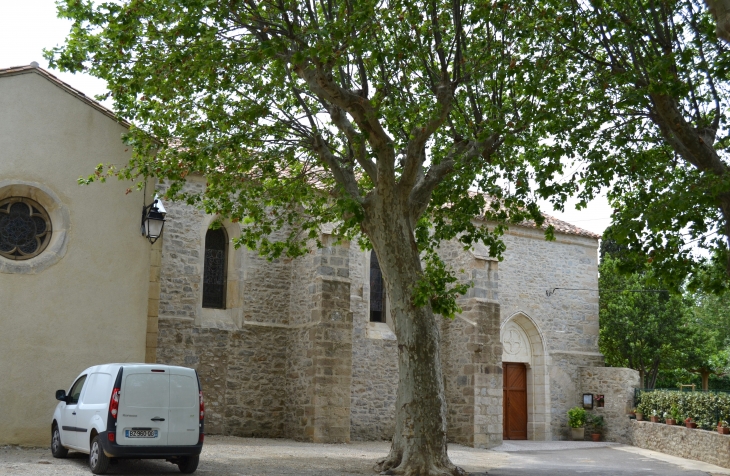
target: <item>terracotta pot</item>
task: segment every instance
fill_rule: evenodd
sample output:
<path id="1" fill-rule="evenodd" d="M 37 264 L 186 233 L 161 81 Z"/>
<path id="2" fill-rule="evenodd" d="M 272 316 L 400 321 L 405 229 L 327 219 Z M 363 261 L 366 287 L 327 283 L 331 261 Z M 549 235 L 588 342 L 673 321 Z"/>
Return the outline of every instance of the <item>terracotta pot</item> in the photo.
<path id="1" fill-rule="evenodd" d="M 686 428 L 697 428 L 697 424 L 694 422 L 686 422 L 685 424 Z"/>
<path id="2" fill-rule="evenodd" d="M 601 434 L 599 433 L 595 433 L 591 434 L 592 441 L 596 442 L 600 441 L 600 438 Z"/>
<path id="3" fill-rule="evenodd" d="M 669 425 L 676 425 L 676 420 L 669 418 L 667 419 L 666 420 L 666 424 Z"/>
<path id="4" fill-rule="evenodd" d="M 652 423 L 659 423 L 659 417 L 657 416 L 651 416 L 650 419 Z"/>
<path id="5" fill-rule="evenodd" d="M 730 434 L 730 428 L 724 427 L 717 427 L 718 433 L 726 435 Z"/>
<path id="6" fill-rule="evenodd" d="M 584 440 L 584 436 L 585 428 L 571 428 L 571 435 L 573 440 L 576 441 L 582 441 Z"/>
<path id="7" fill-rule="evenodd" d="M 643 414 L 638 412 L 634 415 L 636 415 L 636 420 L 639 421 L 643 421 Z"/>

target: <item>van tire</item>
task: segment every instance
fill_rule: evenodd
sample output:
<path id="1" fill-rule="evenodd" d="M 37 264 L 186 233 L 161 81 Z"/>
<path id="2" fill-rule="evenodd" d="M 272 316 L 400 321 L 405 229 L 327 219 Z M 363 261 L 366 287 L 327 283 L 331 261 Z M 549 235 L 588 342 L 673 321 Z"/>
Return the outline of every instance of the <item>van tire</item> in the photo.
<path id="1" fill-rule="evenodd" d="M 110 460 L 106 455 L 101 444 L 101 438 L 98 434 L 92 441 L 89 456 L 89 462 L 90 468 L 93 474 L 105 474 L 107 471 L 109 466 Z"/>
<path id="2" fill-rule="evenodd" d="M 199 463 L 199 455 L 193 456 L 179 457 L 177 464 L 180 472 L 186 474 L 190 474 L 195 472 Z"/>
<path id="3" fill-rule="evenodd" d="M 67 455 L 69 450 L 63 446 L 61 442 L 60 431 L 57 425 L 55 423 L 52 428 L 52 441 L 51 448 L 52 454 L 54 458 L 65 458 Z"/>

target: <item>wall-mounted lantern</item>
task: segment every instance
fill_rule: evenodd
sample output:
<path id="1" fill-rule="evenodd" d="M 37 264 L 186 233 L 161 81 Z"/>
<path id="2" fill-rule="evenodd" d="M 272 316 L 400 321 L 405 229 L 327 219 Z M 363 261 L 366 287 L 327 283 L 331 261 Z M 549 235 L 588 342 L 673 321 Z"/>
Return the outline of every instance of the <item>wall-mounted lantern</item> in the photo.
<path id="1" fill-rule="evenodd" d="M 162 233 L 165 221 L 166 211 L 161 201 L 155 196 L 154 202 L 147 206 L 143 206 L 142 222 L 141 229 L 143 236 L 147 237 L 151 244 L 155 243 Z"/>

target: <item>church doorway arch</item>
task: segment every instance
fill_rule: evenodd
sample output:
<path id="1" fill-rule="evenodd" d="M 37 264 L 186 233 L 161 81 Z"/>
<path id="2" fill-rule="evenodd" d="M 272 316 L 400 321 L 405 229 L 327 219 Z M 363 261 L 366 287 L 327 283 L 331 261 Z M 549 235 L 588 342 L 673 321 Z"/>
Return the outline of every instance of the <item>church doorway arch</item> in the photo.
<path id="1" fill-rule="evenodd" d="M 500 334 L 503 350 L 502 358 L 503 366 L 503 396 L 504 400 L 503 411 L 503 439 L 549 440 L 550 404 L 549 381 L 547 373 L 547 356 L 542 334 L 532 318 L 520 312 L 511 316 L 502 324 Z"/>

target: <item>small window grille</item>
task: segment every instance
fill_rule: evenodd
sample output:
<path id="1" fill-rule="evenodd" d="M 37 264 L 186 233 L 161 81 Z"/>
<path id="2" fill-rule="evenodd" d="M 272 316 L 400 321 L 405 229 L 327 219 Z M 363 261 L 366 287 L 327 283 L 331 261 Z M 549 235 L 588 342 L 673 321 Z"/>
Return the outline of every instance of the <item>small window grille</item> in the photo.
<path id="1" fill-rule="evenodd" d="M 51 238 L 52 230 L 50 218 L 41 205 L 30 199 L 18 197 L 12 197 L 0 201 L 0 256 L 14 260 L 24 260 L 32 258 L 40 254 L 47 246 Z"/>
<path id="2" fill-rule="evenodd" d="M 203 307 L 208 308 L 225 309 L 225 300 L 226 280 L 227 248 L 228 240 L 224 228 L 207 230 L 205 244 L 203 291 Z"/>
<path id="3" fill-rule="evenodd" d="M 385 315 L 386 292 L 380 266 L 375 251 L 371 251 L 370 270 L 370 322 L 386 322 Z"/>

